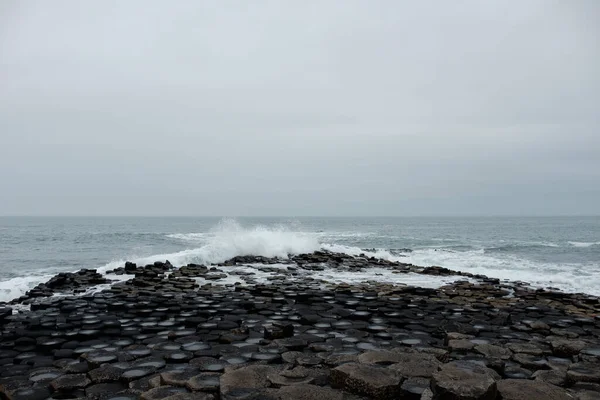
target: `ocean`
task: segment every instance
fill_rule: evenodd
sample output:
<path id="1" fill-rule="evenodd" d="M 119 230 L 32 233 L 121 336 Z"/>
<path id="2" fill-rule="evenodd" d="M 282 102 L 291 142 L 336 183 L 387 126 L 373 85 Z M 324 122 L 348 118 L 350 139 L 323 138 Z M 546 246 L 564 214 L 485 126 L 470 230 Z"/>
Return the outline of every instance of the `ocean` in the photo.
<path id="1" fill-rule="evenodd" d="M 435 265 L 497 278 L 529 282 L 533 287 L 551 287 L 570 292 L 579 292 L 600 295 L 600 217 L 553 217 L 391 218 L 272 218 L 122 217 L 0 217 L 0 301 L 10 301 L 59 272 L 70 272 L 85 268 L 95 268 L 104 273 L 122 265 L 127 260 L 143 264 L 166 259 L 177 267 L 191 262 L 208 264 L 221 262 L 238 255 L 285 256 L 323 249 L 355 255 L 361 254 L 425 266 Z M 387 276 L 380 271 L 358 274 L 329 274 L 325 271 L 318 277 L 335 281 L 391 280 L 401 283 L 428 285 L 425 275 L 417 282 L 400 282 L 398 276 Z"/>

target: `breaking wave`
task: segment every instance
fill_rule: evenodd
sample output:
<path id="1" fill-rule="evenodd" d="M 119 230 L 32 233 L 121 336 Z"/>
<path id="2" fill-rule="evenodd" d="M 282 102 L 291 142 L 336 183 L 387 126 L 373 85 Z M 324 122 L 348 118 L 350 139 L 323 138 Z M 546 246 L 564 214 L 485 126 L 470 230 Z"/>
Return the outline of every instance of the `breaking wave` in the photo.
<path id="1" fill-rule="evenodd" d="M 285 258 L 292 254 L 310 253 L 320 249 L 320 245 L 318 239 L 313 234 L 291 231 L 282 225 L 271 227 L 260 225 L 247 229 L 234 220 L 228 219 L 222 221 L 213 229 L 207 233 L 172 234 L 167 236 L 177 239 L 194 242 L 201 242 L 202 246 L 173 253 L 152 255 L 147 257 L 133 257 L 128 260 L 142 265 L 168 259 L 175 267 L 190 263 L 213 264 L 222 262 L 237 256 L 249 255 Z M 122 265 L 125 259 L 112 262 L 101 268 L 102 272 Z"/>
<path id="2" fill-rule="evenodd" d="M 383 249 L 366 249 L 356 246 L 340 244 L 346 237 L 346 244 L 351 238 L 371 236 L 371 232 L 300 232 L 297 226 L 292 227 L 280 225 L 244 227 L 234 219 L 222 220 L 214 229 L 200 233 L 174 233 L 166 235 L 171 244 L 175 241 L 190 248 L 180 251 L 138 256 L 130 254 L 125 258 L 112 261 L 97 269 L 102 273 L 123 266 L 125 261 L 132 261 L 140 265 L 167 260 L 177 267 L 190 263 L 216 264 L 237 256 L 249 255 L 285 258 L 289 255 L 325 250 L 357 256 L 361 255 L 423 266 L 435 265 L 496 278 L 525 281 L 536 287 L 553 287 L 569 292 L 583 292 L 600 296 L 600 263 L 574 264 L 547 263 L 525 259 L 503 250 L 503 246 L 484 249 L 458 245 L 448 248 L 436 248 L 428 247 L 414 248 L 410 251 Z M 39 283 L 47 281 L 51 276 L 41 273 L 37 276 L 18 277 L 0 282 L 0 301 L 8 301 L 22 295 Z M 600 245 L 600 242 L 569 242 L 570 246 L 583 248 Z M 528 243 L 535 246 L 556 247 L 553 242 Z M 344 277 L 349 280 L 367 279 L 367 276 Z"/>

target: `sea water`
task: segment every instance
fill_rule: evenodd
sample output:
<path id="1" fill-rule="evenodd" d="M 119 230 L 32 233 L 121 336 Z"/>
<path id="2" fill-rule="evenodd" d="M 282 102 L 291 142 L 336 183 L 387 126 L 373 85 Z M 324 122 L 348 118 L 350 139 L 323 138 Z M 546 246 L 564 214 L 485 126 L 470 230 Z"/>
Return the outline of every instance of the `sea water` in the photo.
<path id="1" fill-rule="evenodd" d="M 322 249 L 356 255 L 360 254 L 424 266 L 436 265 L 502 279 L 525 281 L 536 287 L 551 287 L 570 292 L 579 292 L 600 295 L 600 217 L 398 218 L 387 217 L 369 218 L 301 218 L 285 217 L 259 218 L 135 217 L 0 217 L 0 301 L 8 301 L 21 295 L 34 286 L 59 272 L 71 272 L 83 268 L 96 268 L 102 273 L 120 266 L 127 260 L 142 264 L 168 260 L 176 266 L 192 263 L 210 264 L 221 262 L 238 255 L 256 255 L 285 258 L 289 254 L 307 253 Z M 333 281 L 360 282 L 370 280 L 412 284 L 431 287 L 442 284 L 448 280 L 433 277 L 394 275 L 385 270 L 376 270 L 342 274 L 325 271 L 309 272 L 316 278 Z M 258 266 L 246 266 L 253 270 L 260 280 L 261 272 Z"/>

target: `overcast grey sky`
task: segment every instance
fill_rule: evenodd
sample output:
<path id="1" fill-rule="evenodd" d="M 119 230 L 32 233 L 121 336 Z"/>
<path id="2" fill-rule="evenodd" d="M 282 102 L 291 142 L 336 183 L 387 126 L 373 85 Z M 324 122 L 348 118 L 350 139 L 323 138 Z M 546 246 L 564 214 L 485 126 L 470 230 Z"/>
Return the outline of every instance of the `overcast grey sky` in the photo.
<path id="1" fill-rule="evenodd" d="M 0 2 L 0 215 L 403 215 L 600 214 L 600 0 L 347 1 L 133 1 L 4 1 Z"/>

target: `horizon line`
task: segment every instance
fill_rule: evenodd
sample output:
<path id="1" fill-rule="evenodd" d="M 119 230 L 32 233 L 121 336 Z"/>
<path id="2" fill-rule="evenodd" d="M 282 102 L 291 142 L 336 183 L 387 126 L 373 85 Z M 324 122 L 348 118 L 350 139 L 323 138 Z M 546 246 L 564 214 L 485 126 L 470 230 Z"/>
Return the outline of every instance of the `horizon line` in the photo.
<path id="1" fill-rule="evenodd" d="M 33 214 L 29 215 L 23 214 L 11 214 L 9 215 L 0 215 L 0 218 L 222 218 L 320 218 L 514 218 L 518 217 L 523 218 L 548 218 L 571 217 L 600 217 L 600 214 L 538 214 L 465 214 L 443 215 L 445 214 L 417 215 L 124 215 L 107 214 L 91 215 L 78 214 L 74 215 L 59 214 L 55 215 L 41 214 Z"/>

